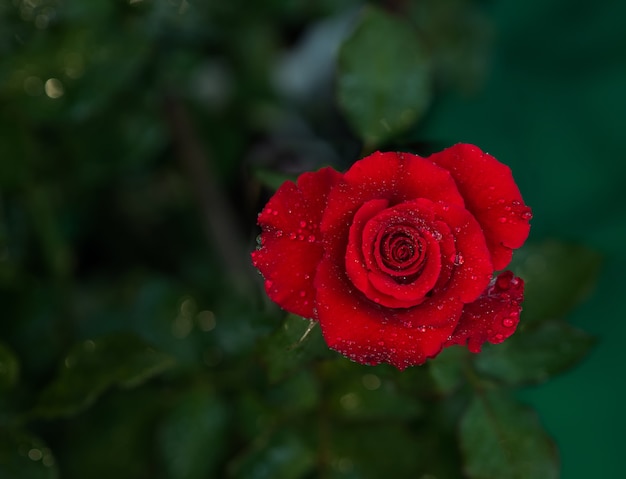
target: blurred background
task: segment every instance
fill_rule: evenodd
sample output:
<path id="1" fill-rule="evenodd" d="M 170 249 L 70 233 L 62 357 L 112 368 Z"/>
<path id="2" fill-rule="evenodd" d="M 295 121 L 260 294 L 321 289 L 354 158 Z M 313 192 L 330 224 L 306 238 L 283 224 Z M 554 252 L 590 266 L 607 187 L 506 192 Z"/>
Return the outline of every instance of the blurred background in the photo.
<path id="1" fill-rule="evenodd" d="M 263 447 L 245 448 L 248 441 L 257 444 L 275 409 L 307 412 L 314 401 L 308 375 L 277 392 L 258 384 L 255 350 L 279 325 L 280 313 L 265 301 L 247 255 L 255 246 L 257 213 L 279 182 L 327 164 L 343 170 L 372 148 L 413 151 L 425 155 L 460 141 L 475 144 L 510 166 L 534 217 L 528 252 L 556 241 L 568 244 L 554 263 L 526 252 L 525 265 L 570 289 L 565 272 L 584 270 L 584 279 L 575 289 L 567 321 L 598 338 L 587 359 L 565 373 L 518 391 L 519 398 L 535 408 L 543 425 L 558 445 L 564 479 L 623 476 L 626 385 L 620 378 L 626 308 L 623 293 L 626 264 L 626 147 L 622 138 L 626 115 L 626 3 L 617 1 L 545 0 L 392 0 L 369 3 L 406 19 L 415 30 L 420 46 L 401 43 L 394 56 L 380 57 L 386 34 L 364 47 L 348 42 L 367 2 L 356 0 L 3 0 L 0 4 L 0 424 L 0 452 L 24 478 L 55 477 L 183 478 L 234 477 L 312 477 L 306 441 L 280 436 L 278 449 L 258 459 Z M 419 58 L 418 68 L 396 73 L 415 80 L 396 94 L 398 122 L 381 129 L 378 114 L 359 101 L 387 64 L 404 65 L 404 57 Z M 378 373 L 359 370 L 366 389 L 377 389 Z M 361 477 L 340 460 L 336 477 Z M 279 475 L 270 471 L 286 457 L 295 458 Z M 276 361 L 279 375 L 290 358 Z M 369 67 L 372 76 L 353 77 Z M 66 374 L 79 363 L 79 374 Z"/>

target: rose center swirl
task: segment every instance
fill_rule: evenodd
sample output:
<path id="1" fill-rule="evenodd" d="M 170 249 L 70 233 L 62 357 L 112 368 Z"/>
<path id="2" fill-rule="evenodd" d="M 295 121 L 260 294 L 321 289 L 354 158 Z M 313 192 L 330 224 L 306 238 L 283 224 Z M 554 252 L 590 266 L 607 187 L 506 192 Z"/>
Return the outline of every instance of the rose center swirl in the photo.
<path id="1" fill-rule="evenodd" d="M 419 230 L 414 225 L 393 225 L 379 231 L 374 247 L 375 248 L 374 255 L 380 268 L 384 271 L 393 276 L 400 274 L 403 276 L 411 275 L 417 273 L 423 264 L 426 257 L 427 245 Z"/>
<path id="2" fill-rule="evenodd" d="M 395 308 L 406 308 L 415 306 L 426 300 L 442 275 L 442 240 L 445 230 L 430 209 L 430 203 L 408 202 L 390 207 L 388 200 L 371 200 L 363 205 L 356 213 L 351 226 L 346 253 L 346 272 L 352 282 L 367 298 L 380 305 Z"/>

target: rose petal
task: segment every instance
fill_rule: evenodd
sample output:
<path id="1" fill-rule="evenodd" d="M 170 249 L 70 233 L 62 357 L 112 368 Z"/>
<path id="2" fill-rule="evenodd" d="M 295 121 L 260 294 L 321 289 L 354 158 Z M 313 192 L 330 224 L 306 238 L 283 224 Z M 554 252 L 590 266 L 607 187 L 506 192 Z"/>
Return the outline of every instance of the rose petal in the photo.
<path id="1" fill-rule="evenodd" d="M 419 365 L 440 352 L 443 344 L 454 329 L 463 307 L 462 303 L 453 301 L 443 301 L 436 304 L 430 301 L 409 310 L 395 309 L 380 307 L 369 301 L 358 291 L 350 288 L 349 281 L 338 266 L 326 257 L 319 265 L 315 282 L 317 290 L 318 317 L 324 338 L 329 347 L 362 364 L 370 364 L 389 363 L 402 370 L 411 365 Z"/>
<path id="2" fill-rule="evenodd" d="M 455 253 L 447 258 L 452 268 L 450 279 L 445 285 L 440 286 L 447 296 L 457 297 L 464 303 L 470 302 L 476 299 L 488 285 L 492 275 L 493 269 L 489 253 L 481 227 L 473 216 L 464 208 L 454 205 L 435 203 L 430 206 L 436 214 L 438 219 L 444 222 L 452 230 L 455 241 Z M 425 202 L 428 200 L 419 200 Z"/>
<path id="3" fill-rule="evenodd" d="M 331 168 L 325 168 L 314 173 L 304 173 L 297 179 L 297 185 L 292 182 L 283 183 L 259 215 L 258 222 L 262 229 L 261 247 L 251 255 L 253 263 L 265 277 L 265 288 L 269 297 L 287 311 L 309 318 L 315 318 L 315 295 L 313 281 L 317 267 L 323 254 L 319 227 L 329 192 L 333 186 L 341 180 L 342 175 Z"/>
<path id="4" fill-rule="evenodd" d="M 432 229 L 434 225 L 434 216 L 430 208 L 430 204 L 422 201 L 412 201 L 400 204 L 381 212 L 367 222 L 363 230 L 363 249 L 370 253 L 365 259 L 369 270 L 367 274 L 369 282 L 381 298 L 379 302 L 385 306 L 407 308 L 415 306 L 423 302 L 427 293 L 431 291 L 438 280 L 441 268 L 441 259 L 439 243 L 435 238 Z M 380 232 L 392 228 L 397 225 L 404 225 L 420 238 L 425 250 L 421 254 L 425 255 L 423 262 L 418 263 L 419 269 L 409 268 L 405 276 L 415 276 L 409 282 L 401 283 L 398 276 L 389 274 L 380 267 L 380 259 L 376 257 L 378 253 Z"/>
<path id="5" fill-rule="evenodd" d="M 344 175 L 344 182 L 333 189 L 328 198 L 328 205 L 325 211 L 321 227 L 322 233 L 329 237 L 328 244 L 332 247 L 346 247 L 348 230 L 345 225 L 351 223 L 352 217 L 361 205 L 368 201 L 378 199 L 387 199 L 392 205 L 420 198 L 428 198 L 434 201 L 441 201 L 450 204 L 464 205 L 463 199 L 460 195 L 456 185 L 449 172 L 418 156 L 407 153 L 386 153 L 376 152 L 354 164 Z"/>
<path id="6" fill-rule="evenodd" d="M 500 343 L 514 333 L 519 322 L 521 307 L 520 305 L 523 299 L 524 283 L 522 279 L 514 276 L 512 272 L 505 271 L 492 281 L 483 294 L 475 301 L 465 306 L 460 320 L 456 329 L 445 345 L 466 344 L 470 351 L 476 353 L 480 352 L 483 343 L 488 341 L 493 344 Z"/>
<path id="7" fill-rule="evenodd" d="M 523 245 L 529 233 L 529 221 L 532 216 L 531 210 L 523 202 L 522 197 L 509 168 L 475 146 L 467 144 L 458 144 L 427 157 L 434 163 L 448 170 L 456 182 L 459 190 L 465 201 L 466 208 L 475 216 L 483 229 L 492 258 L 494 269 L 499 270 L 505 268 L 511 260 L 512 250 Z"/>

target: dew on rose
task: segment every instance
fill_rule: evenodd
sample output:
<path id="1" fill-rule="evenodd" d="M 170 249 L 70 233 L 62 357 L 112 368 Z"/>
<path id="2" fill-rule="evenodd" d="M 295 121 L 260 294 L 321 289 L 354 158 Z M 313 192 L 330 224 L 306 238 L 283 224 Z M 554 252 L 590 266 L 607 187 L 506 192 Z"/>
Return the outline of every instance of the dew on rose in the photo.
<path id="1" fill-rule="evenodd" d="M 314 243 L 321 236 L 320 242 L 310 246 L 318 249 L 311 252 L 300 247 L 280 244 L 284 272 L 297 269 L 300 262 L 315 266 L 316 262 L 334 261 L 333 274 L 339 274 L 337 278 L 308 274 L 304 286 L 314 299 L 305 311 L 322 323 L 322 331 L 326 340 L 344 354 L 361 363 L 390 362 L 400 369 L 409 365 L 422 363 L 428 355 L 440 350 L 447 336 L 451 344 L 461 344 L 467 341 L 469 349 L 476 352 L 483 341 L 498 339 L 483 337 L 486 330 L 475 329 L 497 318 L 503 318 L 501 311 L 519 309 L 522 290 L 511 292 L 497 291 L 488 283 L 494 268 L 504 269 L 511 256 L 504 244 L 521 245 L 528 232 L 528 225 L 518 223 L 532 216 L 530 209 L 523 204 L 510 175 L 502 185 L 502 175 L 509 171 L 493 158 L 471 145 L 458 145 L 425 159 L 409 154 L 377 153 L 360 161 L 344 175 L 327 168 L 317 173 L 305 173 L 307 183 L 298 181 L 298 188 L 305 188 L 306 184 L 315 185 L 316 194 L 326 195 L 315 201 L 315 208 L 323 208 L 311 213 L 305 189 L 284 189 L 297 192 L 297 198 L 283 197 L 275 203 L 293 214 L 323 219 L 329 210 L 337 222 L 327 224 L 323 229 L 314 221 L 295 220 L 308 232 L 285 229 L 290 238 L 303 241 L 312 237 Z M 409 219 L 422 237 L 425 233 L 441 244 L 445 260 L 427 276 L 438 280 L 434 295 L 436 300 L 421 313 L 423 321 L 403 320 L 403 316 L 422 309 L 420 297 L 411 298 L 404 303 L 379 304 L 375 310 L 362 311 L 366 300 L 380 303 L 376 284 L 365 287 L 363 281 L 352 284 L 362 275 L 376 273 L 377 263 L 367 265 L 357 256 L 352 258 L 354 264 L 362 268 L 355 277 L 348 278 L 340 269 L 345 244 L 347 231 L 351 228 L 357 204 L 385 197 L 387 208 L 393 211 L 387 221 L 399 223 Z M 412 257 L 433 255 L 432 251 L 413 243 L 417 239 L 407 236 L 406 240 L 390 242 L 388 252 L 378 258 L 391 259 L 393 267 L 401 270 L 413 262 Z M 383 338 L 399 336 L 394 327 L 404 323 L 406 333 L 423 335 L 418 349 L 413 346 L 372 342 L 376 334 Z M 402 285 L 421 278 L 421 269 L 412 276 L 404 274 L 395 275 L 387 288 L 390 293 L 402 291 Z M 507 201 L 501 196 L 495 203 L 491 195 L 484 195 L 483 190 L 495 191 L 496 187 L 489 183 L 490 169 L 498 170 L 498 189 L 510 202 L 503 207 Z M 462 295 L 446 296 L 450 277 L 473 292 Z M 470 174 L 483 186 L 464 183 L 464 176 L 473 163 L 480 165 L 480 175 Z M 437 329 L 431 325 L 446 322 L 458 330 L 437 339 Z M 401 213 L 395 206 L 416 198 L 431 199 L 435 202 L 415 204 Z M 362 333 L 365 320 L 393 328 Z M 436 216 L 438 223 L 429 225 L 434 213 L 423 214 L 435 204 L 442 205 L 437 211 L 450 213 Z M 269 225 L 264 225 L 264 217 L 258 219 L 265 234 L 277 236 Z M 462 328 L 463 316 L 475 320 L 475 326 Z M 451 276 L 454 268 L 463 265 L 467 274 Z M 428 193 L 420 194 L 420 188 L 430 183 Z M 490 222 L 491 229 L 481 229 L 482 222 Z M 447 240 L 439 230 L 442 224 L 446 228 Z M 450 246 L 449 239 L 455 240 L 457 252 Z M 487 241 L 484 247 L 476 247 L 477 241 Z M 282 306 L 289 310 L 288 294 Z M 402 175 L 398 174 L 398 158 L 402 165 Z M 369 172 L 368 165 L 375 165 L 375 174 Z M 489 298 L 503 302 L 496 307 Z M 495 332 L 505 339 L 510 333 Z M 389 203 L 387 198 L 397 198 L 397 203 Z M 477 297 L 483 287 L 487 287 L 482 297 Z M 446 303 L 454 306 L 443 313 Z M 473 211 L 469 212 L 459 206 L 464 204 Z M 369 355 L 358 351 L 371 350 L 376 349 Z M 388 318 L 388 311 L 393 311 L 393 321 Z M 388 162 L 388 168 L 379 168 L 383 162 Z M 271 262 L 258 266 L 272 268 Z M 495 266 L 488 271 L 491 258 Z M 355 296 L 353 286 L 361 291 Z M 421 347 L 426 347 L 429 353 L 423 353 Z M 358 340 L 352 345 L 349 337 Z M 465 248 L 473 253 L 464 255 Z M 279 217 L 287 214 L 282 210 Z"/>
<path id="2" fill-rule="evenodd" d="M 511 327 L 515 324 L 515 320 L 511 318 L 507 317 L 508 318 L 503 319 L 502 324 L 506 327 Z"/>

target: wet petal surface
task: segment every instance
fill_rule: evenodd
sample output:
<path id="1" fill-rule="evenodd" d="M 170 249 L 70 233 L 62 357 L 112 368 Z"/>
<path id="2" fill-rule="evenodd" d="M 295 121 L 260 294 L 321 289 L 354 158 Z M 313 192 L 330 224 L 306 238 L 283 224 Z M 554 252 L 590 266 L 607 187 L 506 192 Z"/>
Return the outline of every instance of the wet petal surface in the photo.
<path id="1" fill-rule="evenodd" d="M 314 173 L 306 173 L 300 176 L 297 183 L 287 182 L 280 187 L 259 215 L 258 222 L 262 229 L 260 248 L 252 253 L 252 262 L 265 277 L 265 290 L 269 297 L 283 308 L 295 314 L 310 318 L 315 318 L 315 291 L 313 287 L 313 280 L 319 263 L 324 252 L 321 242 L 319 227 L 329 191 L 341 180 L 341 174 L 330 168 L 326 168 Z"/>
<path id="2" fill-rule="evenodd" d="M 509 168 L 475 146 L 467 144 L 458 144 L 428 157 L 434 163 L 450 171 L 466 204 L 466 208 L 475 216 L 482 228 L 491 254 L 495 270 L 500 270 L 506 267 L 511 260 L 512 250 L 521 246 L 528 237 L 530 227 L 529 222 L 532 217 L 532 213 L 529 207 L 525 205 Z"/>
<path id="3" fill-rule="evenodd" d="M 505 271 L 492 281 L 483 294 L 475 301 L 466 305 L 458 325 L 450 339 L 446 342 L 446 346 L 457 344 L 467 344 L 468 349 L 475 353 L 480 352 L 482 345 L 486 342 L 497 344 L 503 341 L 514 333 L 519 322 L 524 289 L 524 283 L 522 279 L 517 277 L 510 271 Z"/>

